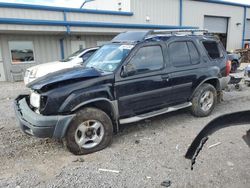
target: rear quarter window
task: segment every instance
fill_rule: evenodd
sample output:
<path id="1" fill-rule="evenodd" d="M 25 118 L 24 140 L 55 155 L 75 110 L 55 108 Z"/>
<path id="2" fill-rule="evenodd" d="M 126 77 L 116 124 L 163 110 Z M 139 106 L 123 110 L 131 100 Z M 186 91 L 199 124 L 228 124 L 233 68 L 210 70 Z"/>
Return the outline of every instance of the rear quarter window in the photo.
<path id="1" fill-rule="evenodd" d="M 211 59 L 215 59 L 222 58 L 223 56 L 223 54 L 221 48 L 220 48 L 218 43 L 215 41 L 203 41 L 202 43 L 204 47 L 207 52 L 207 53 Z"/>

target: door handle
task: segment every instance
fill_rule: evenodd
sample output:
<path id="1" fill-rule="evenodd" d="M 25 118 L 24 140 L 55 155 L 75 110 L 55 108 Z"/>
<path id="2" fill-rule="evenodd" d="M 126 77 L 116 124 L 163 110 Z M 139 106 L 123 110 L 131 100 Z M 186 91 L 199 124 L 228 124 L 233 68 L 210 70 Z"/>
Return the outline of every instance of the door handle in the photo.
<path id="1" fill-rule="evenodd" d="M 168 76 L 170 75 L 162 75 L 162 78 L 163 80 L 168 82 L 170 77 Z"/>

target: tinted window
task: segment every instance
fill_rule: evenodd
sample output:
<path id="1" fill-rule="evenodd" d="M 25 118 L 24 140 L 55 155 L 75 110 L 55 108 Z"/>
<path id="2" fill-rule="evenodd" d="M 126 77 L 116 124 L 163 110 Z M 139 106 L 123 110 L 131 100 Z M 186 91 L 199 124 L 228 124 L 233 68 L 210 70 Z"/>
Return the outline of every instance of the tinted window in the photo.
<path id="1" fill-rule="evenodd" d="M 199 55 L 199 54 L 196 47 L 195 46 L 192 42 L 187 42 L 190 56 L 191 60 L 191 63 L 194 64 L 198 64 L 200 60 Z"/>
<path id="2" fill-rule="evenodd" d="M 213 41 L 203 41 L 203 44 L 207 52 L 210 57 L 210 58 L 215 59 L 223 57 L 223 54 L 220 49 L 217 42 Z"/>
<path id="3" fill-rule="evenodd" d="M 92 51 L 90 51 L 82 55 L 81 57 L 83 60 L 84 61 L 85 61 L 96 51 L 94 50 Z"/>
<path id="4" fill-rule="evenodd" d="M 190 65 L 191 63 L 189 53 L 188 47 L 186 42 L 174 42 L 169 45 L 169 51 L 170 59 L 174 66 L 178 67 L 179 66 L 183 66 Z"/>
<path id="5" fill-rule="evenodd" d="M 133 57 L 128 65 L 129 66 L 134 68 L 135 74 L 140 73 L 158 70 L 162 68 L 164 63 L 161 47 L 159 46 L 146 46 L 148 47 L 143 47 L 140 49 L 138 51 L 134 57 Z"/>

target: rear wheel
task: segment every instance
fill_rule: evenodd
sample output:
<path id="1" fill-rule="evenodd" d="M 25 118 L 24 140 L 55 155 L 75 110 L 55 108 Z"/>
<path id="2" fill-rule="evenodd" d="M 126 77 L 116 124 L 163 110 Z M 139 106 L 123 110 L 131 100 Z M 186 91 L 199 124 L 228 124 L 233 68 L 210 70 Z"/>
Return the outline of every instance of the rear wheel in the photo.
<path id="1" fill-rule="evenodd" d="M 65 138 L 67 148 L 74 154 L 79 155 L 92 153 L 103 149 L 107 147 L 111 143 L 113 135 L 113 127 L 112 122 L 109 116 L 104 112 L 98 109 L 94 108 L 86 108 L 79 111 L 76 116 L 72 121 L 66 134 L 66 140 Z"/>
<path id="2" fill-rule="evenodd" d="M 217 102 L 217 93 L 215 87 L 210 84 L 206 83 L 204 84 L 198 88 L 194 95 L 192 99 L 192 104 L 191 111 L 194 116 L 201 117 L 205 117 L 211 114 L 211 113 L 215 106 Z"/>

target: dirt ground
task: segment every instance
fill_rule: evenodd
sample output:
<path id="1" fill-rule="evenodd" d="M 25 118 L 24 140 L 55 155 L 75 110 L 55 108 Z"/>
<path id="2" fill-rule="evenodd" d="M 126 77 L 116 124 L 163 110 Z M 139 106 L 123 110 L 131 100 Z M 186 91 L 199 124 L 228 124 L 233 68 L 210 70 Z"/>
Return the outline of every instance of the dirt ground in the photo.
<path id="1" fill-rule="evenodd" d="M 198 158 L 193 171 L 190 170 L 190 161 L 185 159 L 184 155 L 189 145 L 199 131 L 211 120 L 221 114 L 243 110 L 250 109 L 250 88 L 245 86 L 242 91 L 232 91 L 224 93 L 224 101 L 217 106 L 211 116 L 204 118 L 196 118 L 191 115 L 188 109 L 186 109 L 152 118 L 141 122 L 127 125 L 121 127 L 121 132 L 114 136 L 113 144 L 106 149 L 96 153 L 84 156 L 74 156 L 65 149 L 60 141 L 49 139 L 40 139 L 31 137 L 26 135 L 21 132 L 15 119 L 13 108 L 13 99 L 19 94 L 27 91 L 22 83 L 0 83 L 0 183 L 0 187 L 14 187 L 18 188 L 27 187 L 125 187 L 133 188 L 138 187 L 161 187 L 161 182 L 165 180 L 171 180 L 171 187 L 243 187 L 250 188 L 250 150 L 243 140 L 242 137 L 249 128 L 249 125 L 232 127 L 227 128 L 214 134 L 208 141 Z M 100 171 L 99 168 L 119 171 L 120 173 Z M 208 146 L 220 142 L 222 143 L 217 146 L 209 149 Z"/>

